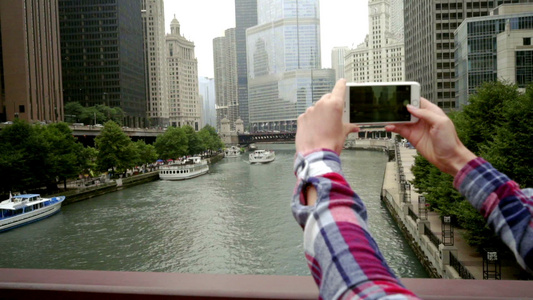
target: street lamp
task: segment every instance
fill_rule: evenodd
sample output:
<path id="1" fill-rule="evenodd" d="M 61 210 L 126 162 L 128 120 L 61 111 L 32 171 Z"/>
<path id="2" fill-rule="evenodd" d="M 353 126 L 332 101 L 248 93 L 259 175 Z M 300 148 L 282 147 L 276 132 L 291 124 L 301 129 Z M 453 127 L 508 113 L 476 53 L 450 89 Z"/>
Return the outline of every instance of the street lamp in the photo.
<path id="1" fill-rule="evenodd" d="M 497 249 L 491 248 L 483 249 L 485 253 L 484 252 L 483 259 L 483 279 L 488 279 L 493 278 L 497 280 L 501 280 L 501 262 L 499 258 Z"/>
<path id="2" fill-rule="evenodd" d="M 418 204 L 419 212 L 418 214 L 420 219 L 423 220 L 427 220 L 427 214 L 428 216 L 426 202 L 425 196 L 421 195 L 419 195 L 418 200 Z"/>
<path id="3" fill-rule="evenodd" d="M 448 216 L 443 216 L 441 224 L 442 234 L 442 241 L 445 246 L 453 246 L 454 244 L 454 235 L 453 228 L 451 220 L 451 216 L 447 215 Z"/>

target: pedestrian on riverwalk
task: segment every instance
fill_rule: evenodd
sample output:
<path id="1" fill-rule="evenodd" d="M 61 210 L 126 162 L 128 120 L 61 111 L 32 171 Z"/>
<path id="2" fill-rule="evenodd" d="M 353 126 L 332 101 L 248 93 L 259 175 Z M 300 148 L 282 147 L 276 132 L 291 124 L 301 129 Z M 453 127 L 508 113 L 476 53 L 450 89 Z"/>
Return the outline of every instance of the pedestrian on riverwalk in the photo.
<path id="1" fill-rule="evenodd" d="M 294 168 L 297 181 L 291 205 L 293 215 L 304 231 L 304 245 L 305 255 L 312 275 L 319 287 L 320 299 L 419 299 L 416 295 L 404 287 L 388 265 L 368 229 L 366 208 L 359 196 L 353 191 L 343 176 L 339 156 L 348 133 L 360 131 L 356 125 L 343 123 L 342 118 L 346 86 L 346 80 L 340 79 L 330 94 L 324 95 L 315 105 L 299 116 L 296 138 L 296 153 Z M 520 190 L 518 185 L 481 158 L 477 157 L 464 146 L 458 138 L 453 123 L 440 108 L 425 99 L 421 99 L 421 108 L 416 108 L 408 105 L 409 112 L 420 119 L 415 124 L 387 125 L 386 130 L 398 133 L 408 140 L 425 158 L 441 170 L 455 177 L 454 185 L 488 221 L 490 225 L 514 253 L 519 264 L 526 269 L 533 270 L 533 189 Z"/>

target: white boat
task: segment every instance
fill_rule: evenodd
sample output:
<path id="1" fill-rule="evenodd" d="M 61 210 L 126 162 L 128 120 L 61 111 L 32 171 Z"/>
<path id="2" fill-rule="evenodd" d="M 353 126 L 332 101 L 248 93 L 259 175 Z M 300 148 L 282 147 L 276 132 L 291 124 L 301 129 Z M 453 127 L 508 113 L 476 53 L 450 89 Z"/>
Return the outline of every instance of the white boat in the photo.
<path id="1" fill-rule="evenodd" d="M 250 151 L 253 151 L 257 149 L 257 147 L 255 143 L 251 143 L 248 147 Z"/>
<path id="2" fill-rule="evenodd" d="M 200 176 L 207 173 L 209 170 L 208 162 L 200 157 L 191 157 L 183 161 L 180 161 L 160 166 L 159 173 L 160 179 L 167 180 L 183 180 L 192 178 Z"/>
<path id="3" fill-rule="evenodd" d="M 274 151 L 266 150 L 255 150 L 253 153 L 249 154 L 249 162 L 252 163 L 267 163 L 271 162 L 275 160 L 275 153 Z"/>
<path id="4" fill-rule="evenodd" d="M 226 148 L 224 151 L 224 153 L 225 157 L 229 157 L 230 158 L 235 157 L 239 157 L 241 156 L 241 152 L 240 148 L 239 148 L 235 146 L 231 146 L 230 148 Z"/>
<path id="5" fill-rule="evenodd" d="M 9 199 L 0 202 L 0 232 L 5 231 L 44 219 L 60 211 L 61 205 L 65 198 L 65 196 L 61 196 L 49 198 L 43 198 L 38 194 L 26 194 L 22 195 L 10 196 Z"/>

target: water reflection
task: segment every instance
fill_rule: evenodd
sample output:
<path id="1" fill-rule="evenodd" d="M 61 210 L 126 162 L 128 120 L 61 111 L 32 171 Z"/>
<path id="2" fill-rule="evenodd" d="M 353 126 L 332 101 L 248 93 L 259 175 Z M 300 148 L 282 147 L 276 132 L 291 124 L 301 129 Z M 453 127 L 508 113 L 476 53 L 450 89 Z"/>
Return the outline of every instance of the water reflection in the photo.
<path id="1" fill-rule="evenodd" d="M 292 217 L 289 204 L 295 181 L 292 169 L 295 145 L 270 145 L 276 152 L 276 159 L 273 163 L 261 165 L 248 165 L 246 154 L 240 158 L 225 159 L 213 166 L 209 174 L 187 181 L 158 181 L 134 187 L 79 203 L 64 206 L 62 212 L 51 218 L 1 234 L 2 249 L 0 267 L 63 269 L 79 269 L 197 273 L 297 275 L 309 275 L 303 254 L 301 230 Z M 365 201 L 369 211 L 370 229 L 392 267 L 401 277 L 426 277 L 425 273 L 380 202 L 379 197 L 387 157 L 380 152 L 353 151 L 343 153 L 342 159 L 345 175 L 352 186 Z"/>

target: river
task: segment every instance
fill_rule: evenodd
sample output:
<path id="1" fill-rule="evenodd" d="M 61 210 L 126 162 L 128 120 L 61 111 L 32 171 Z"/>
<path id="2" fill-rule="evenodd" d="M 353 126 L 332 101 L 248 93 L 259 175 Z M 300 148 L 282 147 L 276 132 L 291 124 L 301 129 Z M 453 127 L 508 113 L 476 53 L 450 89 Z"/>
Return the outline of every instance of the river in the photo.
<path id="1" fill-rule="evenodd" d="M 294 145 L 260 145 L 261 147 L 276 150 L 276 160 L 268 165 L 248 165 L 246 154 L 241 158 L 226 158 L 212 166 L 209 174 L 187 181 L 157 181 L 65 206 L 60 213 L 45 220 L 0 234 L 1 253 L 0 268 L 66 269 L 231 274 L 309 275 L 302 248 L 302 231 L 293 219 L 289 204 L 295 181 L 292 169 Z M 367 205 L 370 229 L 390 265 L 401 278 L 426 278 L 427 274 L 414 255 L 379 198 L 387 157 L 382 152 L 366 151 L 345 151 L 342 156 L 343 168 L 348 181 Z"/>

